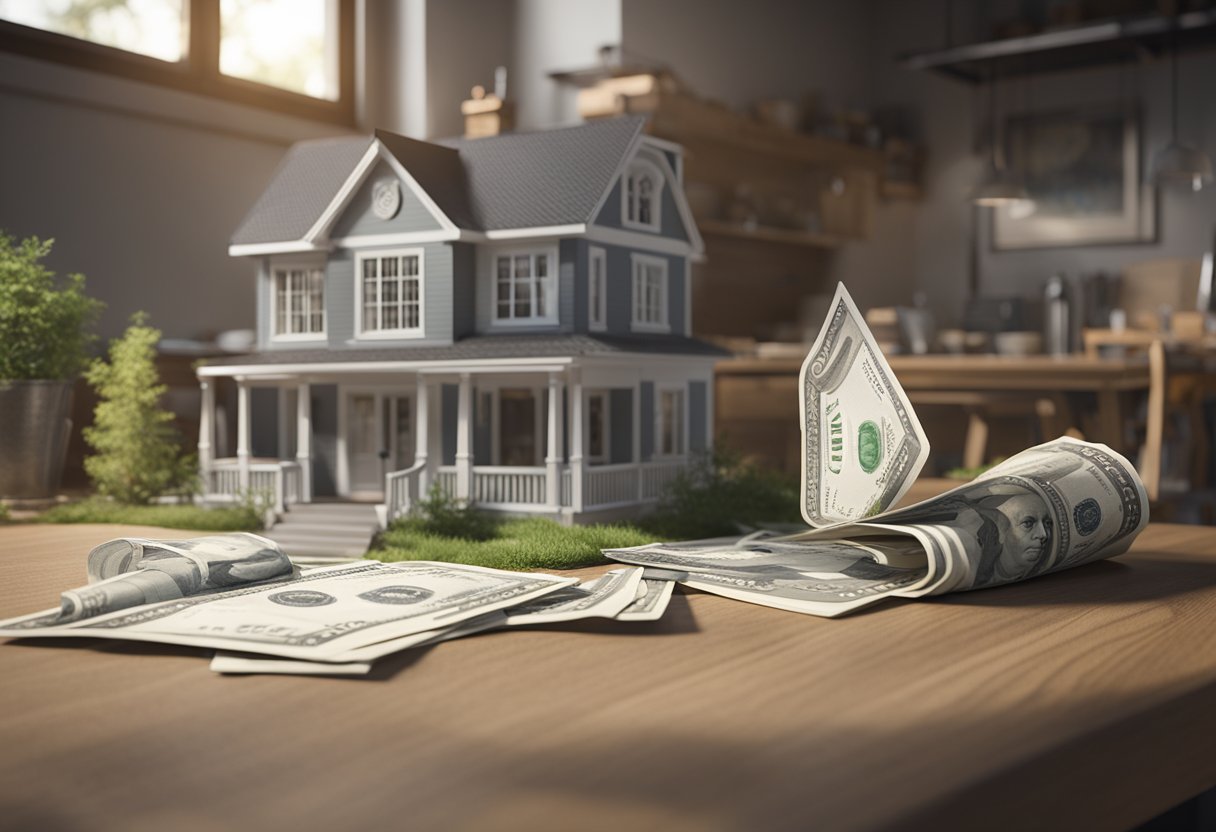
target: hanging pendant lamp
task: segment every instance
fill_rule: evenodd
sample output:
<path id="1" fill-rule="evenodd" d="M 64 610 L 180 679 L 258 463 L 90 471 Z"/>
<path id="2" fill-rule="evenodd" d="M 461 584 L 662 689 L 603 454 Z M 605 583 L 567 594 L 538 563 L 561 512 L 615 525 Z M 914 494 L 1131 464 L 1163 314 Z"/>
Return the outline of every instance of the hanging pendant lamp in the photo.
<path id="1" fill-rule="evenodd" d="M 1168 145 L 1156 154 L 1152 162 L 1153 179 L 1156 184 L 1163 187 L 1198 191 L 1213 182 L 1213 166 L 1211 158 L 1199 148 L 1178 141 L 1178 51 L 1175 20 L 1171 38 L 1171 139 Z"/>
<path id="2" fill-rule="evenodd" d="M 1029 208 L 1033 203 L 1020 177 L 1006 168 L 1002 151 L 995 104 L 994 78 L 990 75 L 989 82 L 988 108 L 991 125 L 989 159 L 983 176 L 972 191 L 971 200 L 977 205 L 988 207 L 1011 205 Z"/>

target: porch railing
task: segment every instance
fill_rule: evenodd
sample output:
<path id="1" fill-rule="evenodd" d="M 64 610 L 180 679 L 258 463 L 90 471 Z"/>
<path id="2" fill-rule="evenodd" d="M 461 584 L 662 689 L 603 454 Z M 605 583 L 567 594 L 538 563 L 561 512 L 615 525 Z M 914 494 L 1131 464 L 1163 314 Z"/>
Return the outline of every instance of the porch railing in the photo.
<path id="1" fill-rule="evenodd" d="M 688 465 L 685 460 L 663 460 L 639 464 L 631 463 L 583 467 L 583 509 L 587 510 L 652 502 L 658 499 L 666 488 Z M 529 508 L 542 507 L 547 504 L 547 473 L 545 467 L 473 466 L 470 502 L 490 508 Z M 435 482 L 450 497 L 456 497 L 457 474 L 455 466 L 443 466 L 437 469 Z M 572 473 L 569 465 L 563 466 L 559 480 L 559 502 L 564 508 L 572 505 Z"/>
<path id="2" fill-rule="evenodd" d="M 419 499 L 419 474 L 425 466 L 425 462 L 419 462 L 408 468 L 388 473 L 385 478 L 385 524 L 407 513 L 410 509 Z"/>
<path id="3" fill-rule="evenodd" d="M 248 466 L 249 476 L 247 489 L 241 487 L 241 466 L 237 459 L 221 459 L 213 462 L 204 475 L 204 490 L 207 499 L 238 500 L 248 496 L 267 499 L 277 513 L 282 513 L 288 505 L 298 503 L 301 498 L 302 477 L 299 463 L 292 461 L 262 461 L 250 462 Z"/>

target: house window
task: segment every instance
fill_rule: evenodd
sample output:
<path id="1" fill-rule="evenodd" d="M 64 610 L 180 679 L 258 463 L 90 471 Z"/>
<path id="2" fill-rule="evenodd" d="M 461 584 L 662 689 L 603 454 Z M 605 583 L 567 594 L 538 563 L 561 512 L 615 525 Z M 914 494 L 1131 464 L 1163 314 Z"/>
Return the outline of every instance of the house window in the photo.
<path id="1" fill-rule="evenodd" d="M 660 389 L 659 394 L 656 431 L 657 441 L 656 454 L 660 456 L 679 456 L 685 454 L 685 394 L 683 389 L 678 388 Z"/>
<path id="2" fill-rule="evenodd" d="M 276 337 L 308 336 L 323 335 L 325 331 L 324 292 L 324 272 L 320 269 L 292 268 L 274 268 L 275 304 L 274 333 Z"/>
<path id="3" fill-rule="evenodd" d="M 656 166 L 644 160 L 636 160 L 626 172 L 623 192 L 622 223 L 629 228 L 657 231 L 660 227 L 660 201 L 663 178 Z"/>
<path id="4" fill-rule="evenodd" d="M 590 330 L 606 330 L 606 253 L 604 249 L 594 247 L 590 249 L 588 290 L 589 306 L 588 318 Z"/>
<path id="5" fill-rule="evenodd" d="M 295 116 L 344 124 L 354 124 L 355 0 L 69 0 L 39 2 L 0 0 L 0 49 L 144 82 L 287 113 Z"/>
<path id="6" fill-rule="evenodd" d="M 403 252 L 388 252 L 358 256 L 360 280 L 359 318 L 359 337 L 416 337 L 422 334 L 422 253 L 420 249 Z"/>
<path id="7" fill-rule="evenodd" d="M 591 463 L 601 464 L 607 462 L 611 452 L 610 447 L 609 418 L 609 397 L 607 392 L 588 393 L 587 402 L 587 447 L 586 456 Z"/>
<path id="8" fill-rule="evenodd" d="M 494 256 L 495 296 L 495 320 L 499 323 L 556 323 L 556 285 L 553 272 L 555 256 L 548 252 L 516 252 Z"/>
<path id="9" fill-rule="evenodd" d="M 633 281 L 632 321 L 633 329 L 651 331 L 669 331 L 667 311 L 668 299 L 667 261 L 661 258 L 634 254 L 632 258 Z"/>

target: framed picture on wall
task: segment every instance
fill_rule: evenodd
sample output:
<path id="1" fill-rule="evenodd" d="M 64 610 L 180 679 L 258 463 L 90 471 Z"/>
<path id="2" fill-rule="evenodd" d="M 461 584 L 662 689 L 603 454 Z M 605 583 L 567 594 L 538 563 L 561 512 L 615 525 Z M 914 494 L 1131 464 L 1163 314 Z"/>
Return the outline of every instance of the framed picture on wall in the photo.
<path id="1" fill-rule="evenodd" d="M 1012 115 L 1004 123 L 1005 156 L 1008 166 L 1022 177 L 1034 206 L 1023 203 L 998 207 L 992 213 L 992 238 L 994 250 L 1154 242 L 1156 234 L 1156 202 L 1154 189 L 1145 180 L 1141 157 L 1140 122 L 1138 115 L 1124 106 L 1052 113 Z"/>

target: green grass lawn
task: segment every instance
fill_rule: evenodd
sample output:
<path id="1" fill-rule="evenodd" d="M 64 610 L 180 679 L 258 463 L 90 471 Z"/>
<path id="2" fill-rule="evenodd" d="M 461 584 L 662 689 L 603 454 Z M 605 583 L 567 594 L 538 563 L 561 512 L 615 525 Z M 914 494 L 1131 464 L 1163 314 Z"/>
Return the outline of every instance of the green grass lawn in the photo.
<path id="1" fill-rule="evenodd" d="M 259 531 L 264 528 L 260 511 L 251 506 L 207 508 L 193 505 L 127 505 L 96 497 L 54 507 L 38 516 L 35 522 L 48 523 L 105 523 L 139 525 L 206 531 Z"/>
<path id="2" fill-rule="evenodd" d="M 377 538 L 367 557 L 385 561 L 430 560 L 470 564 L 512 570 L 541 569 L 570 569 L 608 563 L 599 550 L 647 544 L 655 540 L 653 535 L 631 525 L 595 525 L 566 527 L 546 518 L 510 518 L 495 522 L 476 522 L 471 529 L 480 539 L 469 539 L 435 532 L 426 519 L 409 518 L 396 523 Z"/>

